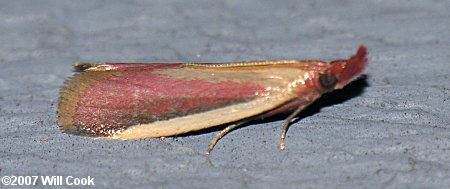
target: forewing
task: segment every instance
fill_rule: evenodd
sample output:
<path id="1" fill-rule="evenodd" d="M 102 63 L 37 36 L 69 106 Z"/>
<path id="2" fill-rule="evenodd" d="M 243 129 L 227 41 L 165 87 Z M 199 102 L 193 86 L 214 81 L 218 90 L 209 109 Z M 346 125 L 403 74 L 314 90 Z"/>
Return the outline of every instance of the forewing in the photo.
<path id="1" fill-rule="evenodd" d="M 185 129 L 174 133 L 168 133 L 164 135 L 172 135 L 239 120 L 269 110 L 282 104 L 288 100 L 294 98 L 293 89 L 289 86 L 298 76 L 299 72 L 285 67 L 255 66 L 243 68 L 215 68 L 178 64 L 152 64 L 135 66 L 123 64 L 121 68 L 132 68 L 128 69 L 95 70 L 79 73 L 66 82 L 66 86 L 61 91 L 61 97 L 58 110 L 59 114 L 58 122 L 65 131 L 77 134 L 84 134 L 98 136 L 111 136 L 126 130 L 132 126 L 138 127 L 142 124 L 148 125 L 166 123 L 171 120 L 170 125 L 165 125 L 165 129 L 178 124 Z M 189 118 L 191 122 L 195 122 L 192 116 L 205 115 L 210 116 L 214 114 L 222 120 L 209 122 L 196 117 L 198 123 L 185 124 L 177 120 Z M 243 104 L 253 109 L 248 111 L 244 110 Z M 102 64 L 106 67 L 112 67 L 116 65 Z"/>

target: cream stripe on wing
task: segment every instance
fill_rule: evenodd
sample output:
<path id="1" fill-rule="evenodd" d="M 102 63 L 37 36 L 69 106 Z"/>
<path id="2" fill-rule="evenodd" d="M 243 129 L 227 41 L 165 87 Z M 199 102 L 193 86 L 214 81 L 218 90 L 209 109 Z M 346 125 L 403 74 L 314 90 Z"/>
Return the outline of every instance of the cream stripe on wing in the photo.
<path id="1" fill-rule="evenodd" d="M 133 126 L 122 132 L 111 137 L 105 137 L 107 138 L 127 140 L 128 139 L 137 139 L 157 137 L 178 135 L 189 132 L 203 129 L 240 120 L 257 115 L 275 108 L 276 108 L 296 97 L 291 94 L 278 94 L 280 95 L 268 97 L 262 97 L 249 102 L 239 104 L 225 107 L 201 113 L 152 123 Z"/>

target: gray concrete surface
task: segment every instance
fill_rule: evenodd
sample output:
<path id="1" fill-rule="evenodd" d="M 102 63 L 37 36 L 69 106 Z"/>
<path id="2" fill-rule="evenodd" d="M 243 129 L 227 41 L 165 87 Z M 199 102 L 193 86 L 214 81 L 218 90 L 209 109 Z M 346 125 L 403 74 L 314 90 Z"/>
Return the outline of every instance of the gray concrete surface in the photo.
<path id="1" fill-rule="evenodd" d="M 1 0 L 0 5 L 0 176 L 19 175 L 95 177 L 95 188 L 450 188 L 450 1 L 435 0 L 431 1 L 382 0 L 364 1 L 351 0 L 335 1 L 241 1 L 237 0 L 217 1 L 198 0 L 184 1 L 161 0 L 157 1 L 63 1 L 59 0 L 25 1 Z M 282 121 L 278 119 L 257 122 L 233 132 L 220 141 L 210 158 L 204 154 L 209 141 L 218 131 L 205 132 L 174 138 L 133 141 L 102 141 L 61 133 L 56 124 L 56 108 L 59 86 L 74 72 L 70 65 L 79 61 L 149 62 L 218 62 L 261 59 L 325 59 L 345 58 L 354 53 L 361 42 L 368 46 L 370 54 L 366 80 L 359 81 L 343 91 L 328 95 L 304 114 L 302 120 L 292 125 L 288 133 L 286 152 L 281 152 L 277 149 Z M 40 184 L 37 188 L 48 188 Z"/>

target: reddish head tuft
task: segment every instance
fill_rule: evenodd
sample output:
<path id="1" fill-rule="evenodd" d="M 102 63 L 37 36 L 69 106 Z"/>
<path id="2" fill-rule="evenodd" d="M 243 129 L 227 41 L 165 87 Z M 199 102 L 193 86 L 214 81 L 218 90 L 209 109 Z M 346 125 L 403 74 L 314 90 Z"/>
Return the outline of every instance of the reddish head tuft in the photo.
<path id="1" fill-rule="evenodd" d="M 352 78 L 353 78 L 360 75 L 363 71 L 367 63 L 367 50 L 365 46 L 361 45 L 358 50 L 356 55 L 352 56 L 348 61 L 344 69 L 341 74 L 340 79 L 342 81 L 350 82 Z"/>
<path id="2" fill-rule="evenodd" d="M 347 84 L 357 77 L 362 74 L 367 63 L 367 50 L 365 46 L 361 45 L 358 50 L 356 54 L 348 59 L 349 60 L 338 60 L 330 62 L 331 66 L 328 70 L 329 72 L 337 78 L 337 82 L 334 88 L 334 89 L 338 89 L 342 88 Z"/>

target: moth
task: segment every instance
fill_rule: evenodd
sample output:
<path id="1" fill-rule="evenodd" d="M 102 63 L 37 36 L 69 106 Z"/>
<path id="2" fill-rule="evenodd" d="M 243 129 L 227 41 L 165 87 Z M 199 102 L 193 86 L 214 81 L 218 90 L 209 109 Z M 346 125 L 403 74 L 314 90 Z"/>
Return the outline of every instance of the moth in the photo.
<path id="1" fill-rule="evenodd" d="M 82 63 L 73 65 L 83 70 L 67 80 L 61 89 L 58 107 L 58 124 L 64 132 L 74 134 L 102 138 L 126 140 L 174 136 L 221 125 L 229 125 L 212 139 L 207 151 L 208 155 L 219 140 L 230 131 L 252 120 L 264 118 L 284 112 L 292 112 L 285 120 L 281 135 L 280 150 L 285 149 L 286 132 L 292 120 L 306 107 L 317 99 L 323 94 L 343 87 L 356 78 L 361 75 L 367 63 L 367 49 L 362 44 L 355 55 L 346 60 L 337 60 L 329 62 L 317 60 L 254 61 L 225 63 L 192 63 L 188 64 L 178 63 L 161 64 L 127 63 L 106 63 L 98 64 Z"/>

